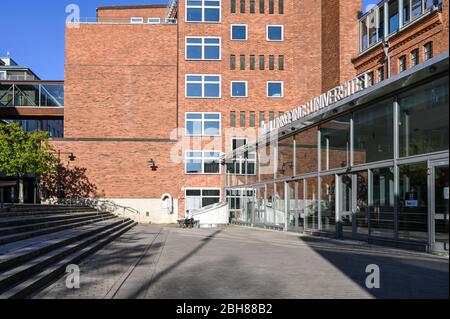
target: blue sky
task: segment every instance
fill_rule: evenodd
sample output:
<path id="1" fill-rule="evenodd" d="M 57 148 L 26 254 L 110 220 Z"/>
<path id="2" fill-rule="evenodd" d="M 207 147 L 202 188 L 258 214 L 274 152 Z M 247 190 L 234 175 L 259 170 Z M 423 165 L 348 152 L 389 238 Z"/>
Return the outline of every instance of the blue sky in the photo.
<path id="1" fill-rule="evenodd" d="M 54 80 L 64 80 L 64 49 L 65 45 L 64 34 L 64 26 L 66 18 L 65 7 L 72 3 L 79 5 L 81 17 L 96 17 L 96 7 L 107 5 L 122 5 L 166 3 L 170 0 L 37 0 L 33 1 L 27 0 L 15 0 L 13 1 L 2 1 L 0 20 L 0 56 L 6 56 L 7 51 L 20 64 L 29 67 L 43 79 Z M 370 4 L 379 2 L 379 0 L 363 0 L 363 8 Z"/>

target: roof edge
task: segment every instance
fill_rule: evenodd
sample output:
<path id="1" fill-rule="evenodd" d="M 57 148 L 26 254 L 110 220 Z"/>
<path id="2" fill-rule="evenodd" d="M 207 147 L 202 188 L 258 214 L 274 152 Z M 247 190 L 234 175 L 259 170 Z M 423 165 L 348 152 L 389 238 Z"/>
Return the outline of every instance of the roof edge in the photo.
<path id="1" fill-rule="evenodd" d="M 136 9 L 155 8 L 167 8 L 170 6 L 166 4 L 150 4 L 148 5 L 131 5 L 111 6 L 101 6 L 96 8 L 97 11 L 102 10 L 107 10 L 114 9 L 118 10 L 129 9 Z"/>

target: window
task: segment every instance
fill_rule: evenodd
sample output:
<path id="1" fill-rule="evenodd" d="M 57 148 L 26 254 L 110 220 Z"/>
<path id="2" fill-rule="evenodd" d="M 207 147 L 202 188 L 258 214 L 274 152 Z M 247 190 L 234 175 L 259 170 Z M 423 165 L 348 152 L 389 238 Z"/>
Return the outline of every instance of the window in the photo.
<path id="1" fill-rule="evenodd" d="M 371 86 L 373 86 L 374 82 L 374 74 L 373 72 L 368 72 L 370 73 L 367 73 L 368 80 L 368 84 L 369 88 Z"/>
<path id="2" fill-rule="evenodd" d="M 275 59 L 273 55 L 269 55 L 269 70 L 274 70 L 275 68 L 275 61 L 274 61 Z"/>
<path id="3" fill-rule="evenodd" d="M 413 20 L 415 18 L 422 14 L 422 9 L 423 11 L 422 4 L 423 0 L 411 0 L 411 15 Z"/>
<path id="4" fill-rule="evenodd" d="M 246 65 L 245 60 L 245 55 L 240 55 L 240 70 L 245 70 L 245 63 Z"/>
<path id="5" fill-rule="evenodd" d="M 186 210 L 193 210 L 208 206 L 214 204 L 219 203 L 221 199 L 220 189 L 186 189 L 185 194 L 186 202 L 185 206 Z"/>
<path id="6" fill-rule="evenodd" d="M 144 18 L 142 17 L 131 17 L 130 19 L 130 23 L 133 24 L 143 24 L 144 22 Z"/>
<path id="7" fill-rule="evenodd" d="M 267 82 L 267 96 L 273 98 L 281 98 L 284 96 L 283 87 L 283 82 L 279 81 L 269 81 L 271 82 Z"/>
<path id="8" fill-rule="evenodd" d="M 236 9 L 237 5 L 236 0 L 231 0 L 230 7 L 231 13 L 236 13 Z"/>
<path id="9" fill-rule="evenodd" d="M 284 39 L 284 27 L 281 25 L 268 25 L 267 28 L 267 41 L 283 41 Z"/>
<path id="10" fill-rule="evenodd" d="M 245 13 L 246 9 L 245 11 L 246 4 L 245 2 L 246 2 L 245 0 L 240 0 L 240 13 Z"/>
<path id="11" fill-rule="evenodd" d="M 431 59 L 433 56 L 433 44 L 432 42 L 428 42 L 428 43 L 424 45 L 424 57 L 425 61 Z"/>
<path id="12" fill-rule="evenodd" d="M 231 25 L 231 40 L 240 41 L 244 41 L 248 39 L 248 29 L 247 25 Z"/>
<path id="13" fill-rule="evenodd" d="M 255 112 L 253 111 L 250 112 L 249 125 L 251 127 L 255 127 Z"/>
<path id="14" fill-rule="evenodd" d="M 185 92 L 187 98 L 221 98 L 221 75 L 186 75 L 186 94 Z"/>
<path id="15" fill-rule="evenodd" d="M 380 67 L 379 69 L 378 67 L 378 82 L 384 81 L 385 78 L 384 67 Z"/>
<path id="16" fill-rule="evenodd" d="M 260 127 L 262 123 L 265 122 L 265 113 L 264 111 L 260 111 L 259 114 L 259 121 Z"/>
<path id="17" fill-rule="evenodd" d="M 256 10 L 256 7 L 255 0 L 250 0 L 250 13 L 254 14 Z"/>
<path id="18" fill-rule="evenodd" d="M 402 72 L 406 70 L 406 56 L 401 56 L 399 59 L 399 72 Z"/>
<path id="19" fill-rule="evenodd" d="M 186 129 L 186 136 L 221 136 L 221 113 L 186 113 L 186 121 L 185 125 Z"/>
<path id="20" fill-rule="evenodd" d="M 264 55 L 260 55 L 259 58 L 259 68 L 260 70 L 264 70 L 265 68 L 265 57 Z"/>
<path id="21" fill-rule="evenodd" d="M 215 37 L 186 37 L 186 60 L 221 60 L 221 38 Z"/>
<path id="22" fill-rule="evenodd" d="M 185 170 L 186 174 L 220 174 L 220 161 L 221 153 L 213 151 L 186 151 L 186 158 L 185 164 L 186 162 Z"/>
<path id="23" fill-rule="evenodd" d="M 265 0 L 259 0 L 259 9 L 261 10 L 259 10 L 261 14 L 264 14 L 265 12 Z"/>
<path id="24" fill-rule="evenodd" d="M 245 111 L 241 111 L 240 114 L 240 127 L 245 127 L 246 121 L 246 116 Z"/>
<path id="25" fill-rule="evenodd" d="M 280 55 L 278 58 L 278 66 L 279 70 L 284 70 L 284 55 Z"/>
<path id="26" fill-rule="evenodd" d="M 250 70 L 255 70 L 255 55 L 250 55 Z"/>
<path id="27" fill-rule="evenodd" d="M 269 0 L 269 14 L 274 14 L 274 0 Z"/>
<path id="28" fill-rule="evenodd" d="M 230 69 L 232 70 L 236 70 L 236 56 L 234 55 L 230 55 Z"/>
<path id="29" fill-rule="evenodd" d="M 320 129 L 321 153 L 321 169 L 326 170 L 343 167 L 348 167 L 350 165 L 350 129 L 351 115 L 345 115 L 327 122 L 319 127 Z M 301 140 L 300 143 L 304 143 Z"/>
<path id="30" fill-rule="evenodd" d="M 148 23 L 151 24 L 159 24 L 161 23 L 161 19 L 159 18 L 148 18 Z"/>
<path id="31" fill-rule="evenodd" d="M 7 75 L 6 71 L 0 71 L 0 80 L 6 80 L 7 76 Z"/>
<path id="32" fill-rule="evenodd" d="M 232 81 L 231 84 L 231 97 L 247 97 L 248 95 L 247 88 L 247 81 Z"/>
<path id="33" fill-rule="evenodd" d="M 274 113 L 275 112 L 271 111 L 269 113 L 269 121 L 273 121 L 274 119 Z"/>
<path id="34" fill-rule="evenodd" d="M 279 4 L 278 10 L 279 8 L 279 14 L 284 14 L 284 0 L 279 0 L 278 4 Z"/>
<path id="35" fill-rule="evenodd" d="M 186 22 L 221 22 L 221 0 L 186 0 L 187 4 L 186 5 Z"/>
<path id="36" fill-rule="evenodd" d="M 411 53 L 411 66 L 413 67 L 419 64 L 419 51 L 418 49 L 414 49 Z"/>
<path id="37" fill-rule="evenodd" d="M 227 174 L 244 175 L 256 175 L 256 153 L 248 152 L 244 152 L 243 154 L 235 156 L 231 161 L 229 159 L 227 162 Z M 232 138 L 232 151 L 236 150 L 248 144 L 246 138 Z"/>
<path id="38" fill-rule="evenodd" d="M 231 113 L 230 111 L 230 126 L 232 127 L 236 127 L 236 114 L 233 110 Z"/>

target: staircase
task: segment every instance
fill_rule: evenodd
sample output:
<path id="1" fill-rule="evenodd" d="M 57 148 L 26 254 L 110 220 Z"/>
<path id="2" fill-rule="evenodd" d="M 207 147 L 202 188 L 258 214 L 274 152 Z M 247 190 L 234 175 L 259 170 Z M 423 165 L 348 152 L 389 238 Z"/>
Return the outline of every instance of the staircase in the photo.
<path id="1" fill-rule="evenodd" d="M 0 299 L 19 298 L 27 298 L 65 273 L 67 265 L 80 263 L 82 259 L 98 250 L 136 225 L 132 220 L 118 217 L 108 212 L 102 212 L 89 207 L 81 207 L 36 205 L 32 206 L 13 207 L 6 209 L 0 210 Z"/>
<path id="2" fill-rule="evenodd" d="M 168 10 L 166 16 L 166 22 L 174 21 L 176 19 L 178 7 L 178 0 L 170 0 L 170 5 L 169 3 Z"/>

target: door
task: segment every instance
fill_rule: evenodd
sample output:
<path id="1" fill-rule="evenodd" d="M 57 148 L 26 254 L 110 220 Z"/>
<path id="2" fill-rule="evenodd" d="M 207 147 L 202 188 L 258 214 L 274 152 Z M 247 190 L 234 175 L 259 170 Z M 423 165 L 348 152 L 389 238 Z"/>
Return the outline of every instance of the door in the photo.
<path id="1" fill-rule="evenodd" d="M 430 195 L 431 200 L 430 207 L 431 229 L 430 229 L 432 249 L 437 252 L 448 252 L 449 248 L 449 166 L 448 161 L 432 162 L 431 164 Z"/>
<path id="2" fill-rule="evenodd" d="M 347 174 L 339 176 L 339 181 L 340 185 L 339 190 L 339 220 L 342 227 L 343 235 L 349 237 L 364 237 L 368 236 L 369 230 L 368 206 L 369 179 L 369 175 L 367 171 L 357 172 L 358 173 Z"/>

